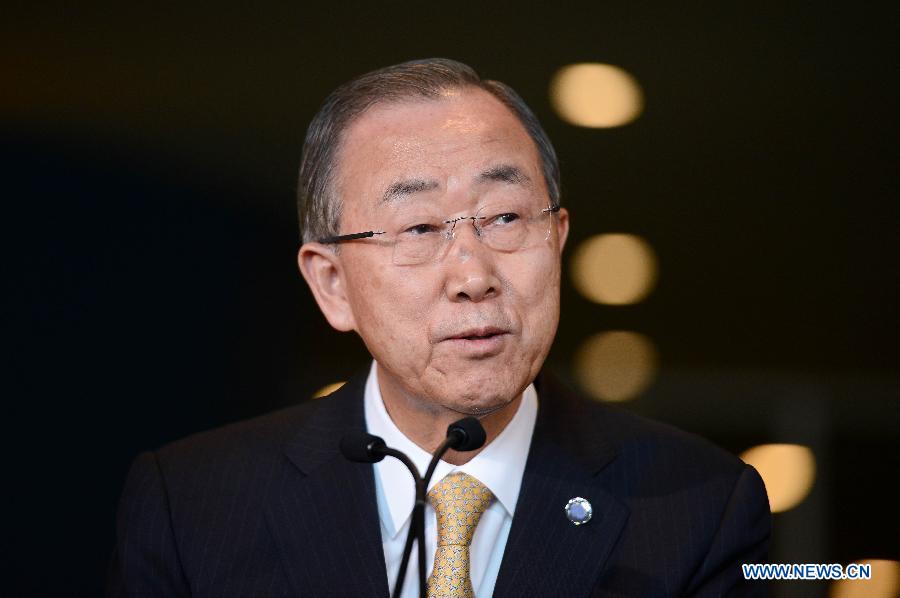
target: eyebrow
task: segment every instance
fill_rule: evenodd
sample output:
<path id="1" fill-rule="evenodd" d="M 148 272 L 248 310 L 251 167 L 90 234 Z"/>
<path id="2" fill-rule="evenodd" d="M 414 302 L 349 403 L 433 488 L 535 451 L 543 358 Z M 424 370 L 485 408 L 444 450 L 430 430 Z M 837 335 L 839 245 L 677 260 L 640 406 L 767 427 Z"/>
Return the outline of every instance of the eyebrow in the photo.
<path id="1" fill-rule="evenodd" d="M 381 200 L 384 204 L 416 193 L 433 190 L 439 187 L 438 182 L 433 180 L 417 179 L 414 178 L 397 181 L 391 184 L 384 193 Z"/>
<path id="2" fill-rule="evenodd" d="M 501 164 L 492 167 L 481 173 L 478 177 L 479 182 L 500 182 L 508 184 L 516 184 L 526 186 L 530 186 L 531 180 L 521 169 L 513 165 L 507 164 Z"/>
<path id="3" fill-rule="evenodd" d="M 416 178 L 398 180 L 389 185 L 382 196 L 381 203 L 389 203 L 417 193 L 434 190 L 440 187 L 438 181 Z M 532 180 L 519 168 L 510 164 L 500 164 L 491 167 L 479 174 L 476 178 L 477 182 L 482 183 L 498 182 L 517 185 L 530 186 Z"/>

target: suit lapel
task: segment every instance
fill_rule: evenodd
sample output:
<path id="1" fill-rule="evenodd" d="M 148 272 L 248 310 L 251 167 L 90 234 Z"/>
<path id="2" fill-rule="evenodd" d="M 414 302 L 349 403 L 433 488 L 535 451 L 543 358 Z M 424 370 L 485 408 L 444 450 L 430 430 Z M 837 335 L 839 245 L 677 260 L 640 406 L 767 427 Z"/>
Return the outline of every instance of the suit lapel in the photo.
<path id="1" fill-rule="evenodd" d="M 388 596 L 388 587 L 376 499 L 372 465 L 351 463 L 340 454 L 338 443 L 347 432 L 365 429 L 362 397 L 366 375 L 361 373 L 336 393 L 309 406 L 313 410 L 284 448 L 286 459 L 267 501 L 267 521 L 280 553 L 295 595 L 347 595 Z"/>
<path id="2" fill-rule="evenodd" d="M 627 506 L 606 490 L 596 474 L 615 458 L 615 451 L 603 438 L 599 423 L 580 411 L 568 395 L 543 375 L 536 383 L 539 395 L 539 413 L 513 521 L 493 596 L 553 595 L 586 596 L 590 594 L 618 540 L 629 513 Z M 592 520 L 577 527 L 567 519 L 564 508 L 570 498 L 586 498 L 593 507 Z"/>

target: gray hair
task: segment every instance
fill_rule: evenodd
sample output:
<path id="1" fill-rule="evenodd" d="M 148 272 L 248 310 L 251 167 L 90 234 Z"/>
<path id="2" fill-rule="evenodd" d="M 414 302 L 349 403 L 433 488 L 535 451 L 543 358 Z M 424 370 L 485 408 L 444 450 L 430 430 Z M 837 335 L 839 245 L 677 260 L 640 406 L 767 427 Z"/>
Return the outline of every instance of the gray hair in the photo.
<path id="1" fill-rule="evenodd" d="M 342 205 L 334 190 L 336 163 L 344 131 L 370 108 L 376 105 L 418 98 L 437 99 L 446 90 L 474 87 L 487 91 L 507 107 L 516 116 L 536 145 L 542 162 L 544 178 L 553 206 L 560 202 L 560 175 L 558 161 L 554 148 L 533 112 L 513 89 L 501 82 L 481 79 L 471 67 L 454 60 L 435 58 L 410 61 L 364 74 L 340 86 L 328 96 L 310 124 L 305 139 L 299 172 L 297 202 L 301 235 L 304 242 L 339 234 Z"/>

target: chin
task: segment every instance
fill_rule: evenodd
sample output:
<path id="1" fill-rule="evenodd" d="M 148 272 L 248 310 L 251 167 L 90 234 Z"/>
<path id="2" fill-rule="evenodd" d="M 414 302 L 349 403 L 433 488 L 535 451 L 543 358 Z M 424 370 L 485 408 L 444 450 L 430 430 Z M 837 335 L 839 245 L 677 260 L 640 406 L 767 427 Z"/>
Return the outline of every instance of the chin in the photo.
<path id="1" fill-rule="evenodd" d="M 443 388 L 440 392 L 444 399 L 442 403 L 447 407 L 464 415 L 483 416 L 500 410 L 507 406 L 517 398 L 519 394 L 517 385 L 511 383 L 511 380 L 506 380 L 499 384 L 476 382 L 471 385 L 451 389 Z"/>
<path id="2" fill-rule="evenodd" d="M 518 398 L 529 381 L 530 369 L 517 354 L 507 351 L 502 354 L 484 360 L 462 359 L 455 355 L 432 362 L 427 375 L 422 377 L 424 395 L 429 397 L 436 404 L 461 414 L 479 416 L 488 414 L 502 409 Z"/>

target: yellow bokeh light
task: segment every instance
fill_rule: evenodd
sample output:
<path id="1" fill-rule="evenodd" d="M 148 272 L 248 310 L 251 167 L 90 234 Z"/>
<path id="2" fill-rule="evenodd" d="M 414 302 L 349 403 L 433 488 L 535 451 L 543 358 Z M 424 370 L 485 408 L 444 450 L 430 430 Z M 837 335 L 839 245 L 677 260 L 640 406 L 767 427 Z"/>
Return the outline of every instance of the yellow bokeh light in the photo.
<path id="1" fill-rule="evenodd" d="M 594 128 L 606 128 L 620 126 L 632 121 L 641 113 L 643 106 L 643 94 L 636 80 L 629 74 L 620 68 L 611 65 L 599 63 L 578 63 L 561 68 L 553 78 L 550 88 L 551 101 L 556 111 L 563 120 L 575 125 Z"/>
<path id="2" fill-rule="evenodd" d="M 332 383 L 325 386 L 320 389 L 314 394 L 312 398 L 316 399 L 324 397 L 332 393 L 342 387 L 346 382 L 335 382 L 337 383 Z"/>
<path id="3" fill-rule="evenodd" d="M 586 240 L 579 245 L 572 257 L 570 271 L 573 283 L 579 292 L 588 299 L 597 303 L 615 305 L 623 305 L 639 302 L 652 290 L 657 278 L 657 259 L 651 246 L 641 237 L 635 235 L 618 233 L 596 235 Z"/>
<path id="4" fill-rule="evenodd" d="M 755 468 L 759 473 L 765 484 L 772 512 L 782 512 L 793 508 L 803 501 L 810 491 L 814 483 L 816 471 L 815 457 L 809 447 L 793 444 L 767 444 L 750 448 L 741 454 L 741 459 Z"/>
<path id="5" fill-rule="evenodd" d="M 831 598 L 895 598 L 900 595 L 900 563 L 892 560 L 862 559 L 856 564 L 871 564 L 871 579 L 865 580 L 838 580 L 832 583 L 830 594 Z"/>
<path id="6" fill-rule="evenodd" d="M 622 401 L 632 399 L 646 389 L 655 378 L 658 360 L 657 352 L 653 343 L 649 338 L 638 333 L 626 331 L 610 331 L 597 334 L 587 339 L 579 349 L 575 358 L 575 372 L 582 386 L 595 398 L 607 401 Z"/>

